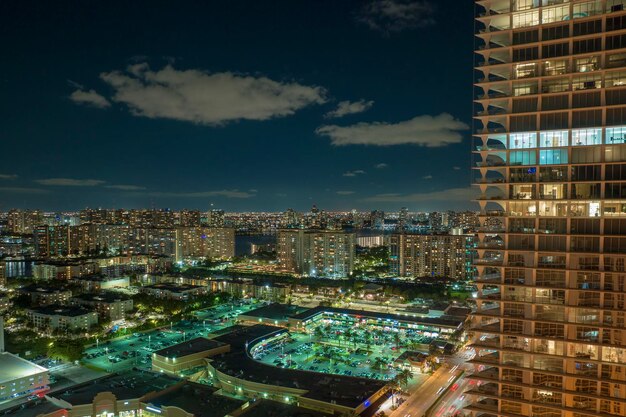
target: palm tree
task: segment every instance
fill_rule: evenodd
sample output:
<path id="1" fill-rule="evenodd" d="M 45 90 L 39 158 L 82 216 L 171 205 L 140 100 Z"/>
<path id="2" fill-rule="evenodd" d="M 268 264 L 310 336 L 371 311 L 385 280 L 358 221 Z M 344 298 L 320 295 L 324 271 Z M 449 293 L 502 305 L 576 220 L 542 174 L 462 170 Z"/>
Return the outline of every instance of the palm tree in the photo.
<path id="1" fill-rule="evenodd" d="M 414 375 L 411 369 L 407 368 L 405 368 L 397 375 L 401 377 L 400 378 L 402 383 L 406 388 L 406 386 L 411 378 L 412 379 Z"/>

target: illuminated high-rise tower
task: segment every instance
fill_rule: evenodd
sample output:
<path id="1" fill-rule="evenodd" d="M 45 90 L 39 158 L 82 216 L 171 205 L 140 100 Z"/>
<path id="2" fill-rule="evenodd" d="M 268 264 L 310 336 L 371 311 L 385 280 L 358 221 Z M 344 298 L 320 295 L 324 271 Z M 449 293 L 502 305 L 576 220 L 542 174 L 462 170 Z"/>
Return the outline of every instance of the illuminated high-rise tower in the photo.
<path id="1" fill-rule="evenodd" d="M 473 345 L 476 349 L 474 400 L 469 408 L 475 416 L 597 417 L 626 415 L 626 6 L 626 0 L 482 0 L 476 2 L 477 23 L 475 131 L 478 199 L 481 210 L 477 266 L 478 306 L 472 320 Z"/>

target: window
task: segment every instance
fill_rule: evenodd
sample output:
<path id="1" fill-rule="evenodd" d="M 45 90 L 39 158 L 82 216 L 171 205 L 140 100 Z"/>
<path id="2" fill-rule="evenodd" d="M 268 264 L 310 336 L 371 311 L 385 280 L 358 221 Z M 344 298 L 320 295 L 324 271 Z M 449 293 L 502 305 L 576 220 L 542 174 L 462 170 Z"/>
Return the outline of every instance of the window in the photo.
<path id="1" fill-rule="evenodd" d="M 540 199 L 563 199 L 567 198 L 567 187 L 565 184 L 547 183 L 545 184 L 540 184 L 539 187 Z"/>
<path id="2" fill-rule="evenodd" d="M 573 35 L 576 36 L 594 34 L 598 33 L 602 31 L 602 20 L 594 20 L 590 21 L 575 23 L 573 30 Z"/>
<path id="3" fill-rule="evenodd" d="M 615 165 L 607 165 L 605 169 L 606 169 L 605 179 L 608 181 L 622 180 L 626 180 L 626 164 L 617 164 Z"/>
<path id="4" fill-rule="evenodd" d="M 561 129 L 568 128 L 568 113 L 564 112 L 565 113 L 546 113 L 540 115 L 540 130 L 549 129 Z"/>
<path id="5" fill-rule="evenodd" d="M 553 93 L 569 91 L 570 89 L 570 81 L 567 77 L 554 80 L 545 80 L 542 85 L 542 92 L 547 93 Z"/>
<path id="6" fill-rule="evenodd" d="M 512 113 L 518 113 L 533 112 L 537 111 L 537 106 L 538 100 L 535 96 L 530 98 L 518 98 L 513 100 L 512 109 Z"/>
<path id="7" fill-rule="evenodd" d="M 626 162 L 626 145 L 617 145 L 615 146 L 606 146 L 605 151 L 605 162 Z"/>
<path id="8" fill-rule="evenodd" d="M 626 104 L 626 89 L 613 89 L 615 90 L 610 90 L 606 92 L 606 105 L 613 105 Z"/>
<path id="9" fill-rule="evenodd" d="M 563 5 L 565 6 L 560 6 L 548 8 L 543 9 L 542 14 L 542 22 L 543 24 L 556 22 L 566 20 L 568 20 L 569 16 L 569 5 Z"/>
<path id="10" fill-rule="evenodd" d="M 622 199 L 622 198 L 626 199 L 626 183 L 607 183 L 605 191 L 605 198 L 610 199 Z"/>
<path id="11" fill-rule="evenodd" d="M 621 144 L 626 143 L 626 126 L 620 126 L 618 127 L 606 128 L 605 139 L 605 143 L 610 144 Z"/>
<path id="12" fill-rule="evenodd" d="M 538 63 L 526 63 L 524 64 L 517 64 L 514 66 L 515 76 L 516 79 L 534 77 L 538 75 L 537 71 Z"/>
<path id="13" fill-rule="evenodd" d="M 626 28 L 626 16 L 622 15 L 623 16 L 619 16 L 607 18 L 606 25 L 606 31 L 610 31 L 622 29 Z"/>
<path id="14" fill-rule="evenodd" d="M 531 9 L 539 6 L 538 1 L 539 0 L 518 0 L 512 3 L 514 7 L 513 10 L 515 11 L 519 11 Z"/>
<path id="15" fill-rule="evenodd" d="M 533 11 L 527 12 L 517 13 L 513 14 L 513 28 L 526 27 L 537 25 L 539 24 L 539 11 Z"/>
<path id="16" fill-rule="evenodd" d="M 538 47 L 531 47 L 527 48 L 519 48 L 513 50 L 513 62 L 527 61 L 534 60 L 538 59 Z"/>
<path id="17" fill-rule="evenodd" d="M 580 129 L 572 130 L 572 146 L 598 145 L 602 143 L 602 134 L 601 129 L 597 128 L 593 128 L 591 129 Z"/>
<path id="18" fill-rule="evenodd" d="M 542 110 L 554 110 L 567 109 L 569 106 L 569 99 L 568 95 L 559 95 L 557 96 L 546 96 L 542 97 L 542 102 L 541 104 Z"/>
<path id="19" fill-rule="evenodd" d="M 626 217 L 626 199 L 621 201 L 604 201 L 604 214 L 606 217 L 613 216 L 617 216 Z"/>
<path id="20" fill-rule="evenodd" d="M 539 176 L 539 182 L 563 181 L 567 181 L 568 177 L 568 172 L 567 167 L 540 167 Z"/>
<path id="21" fill-rule="evenodd" d="M 528 168 L 510 168 L 510 182 L 516 183 L 525 182 L 536 182 L 536 167 L 532 167 Z"/>
<path id="22" fill-rule="evenodd" d="M 537 134 L 533 132 L 534 133 L 514 133 L 510 134 L 509 141 L 509 149 L 519 149 L 536 148 L 537 144 L 536 142 Z"/>
<path id="23" fill-rule="evenodd" d="M 555 75 L 562 75 L 568 73 L 568 64 L 566 60 L 548 60 L 543 63 L 543 69 L 544 75 L 552 76 Z"/>
<path id="24" fill-rule="evenodd" d="M 534 190 L 534 185 L 526 184 L 522 184 L 518 185 L 510 185 L 510 199 L 534 199 L 536 198 Z"/>
<path id="25" fill-rule="evenodd" d="M 588 39 L 576 41 L 573 44 L 573 54 L 578 54 L 594 52 L 601 50 L 601 38 L 594 38 L 592 39 Z"/>
<path id="26" fill-rule="evenodd" d="M 575 59 L 574 63 L 575 71 L 578 72 L 588 72 L 595 71 L 599 69 L 599 56 L 592 56 L 588 57 Z"/>
<path id="27" fill-rule="evenodd" d="M 578 18 L 582 18 L 598 14 L 602 12 L 602 6 L 600 0 L 591 1 L 590 2 L 574 4 L 572 17 L 575 19 Z"/>
<path id="28" fill-rule="evenodd" d="M 511 116 L 510 121 L 510 131 L 515 132 L 521 132 L 537 130 L 536 115 L 521 115 L 519 116 Z"/>
<path id="29" fill-rule="evenodd" d="M 596 199 L 601 197 L 601 187 L 600 183 L 573 183 L 572 186 L 572 194 L 571 198 L 576 199 Z"/>
<path id="30" fill-rule="evenodd" d="M 605 49 L 607 50 L 616 49 L 620 49 L 626 47 L 626 35 L 625 34 L 621 35 L 610 36 L 606 38 L 606 44 Z"/>
<path id="31" fill-rule="evenodd" d="M 559 147 L 568 146 L 569 142 L 568 137 L 569 135 L 567 130 L 561 130 L 559 131 L 544 131 L 540 132 L 540 140 L 539 147 L 545 148 L 550 147 Z M 626 133 L 626 127 L 625 129 L 625 135 Z"/>
<path id="32" fill-rule="evenodd" d="M 538 39 L 539 31 L 537 30 L 525 30 L 527 31 L 515 32 L 513 34 L 513 45 L 518 45 L 522 44 L 538 42 L 539 38 Z"/>
<path id="33" fill-rule="evenodd" d="M 567 149 L 551 149 L 547 150 L 540 150 L 539 163 L 540 165 L 563 164 L 567 164 L 568 156 Z"/>
<path id="34" fill-rule="evenodd" d="M 588 74 L 574 77 L 572 81 L 572 86 L 573 90 L 583 90 L 590 89 L 601 88 L 601 77 L 599 74 L 589 73 Z"/>
<path id="35" fill-rule="evenodd" d="M 593 91 L 589 92 L 585 92 L 573 94 L 572 105 L 573 108 L 578 108 L 599 106 L 601 103 L 601 96 L 599 91 Z M 601 124 L 601 112 L 596 115 L 595 112 L 589 117 L 577 117 L 580 124 L 583 120 L 588 123 L 598 121 L 597 124 Z M 581 112 L 577 112 L 577 114 L 581 114 Z"/>
<path id="36" fill-rule="evenodd" d="M 542 29 L 542 38 L 544 41 L 551 40 L 555 40 L 569 37 L 569 25 L 563 25 L 559 26 L 555 26 Z"/>
<path id="37" fill-rule="evenodd" d="M 569 54 L 569 43 L 564 43 L 544 45 L 542 48 L 542 58 L 549 58 L 565 56 Z"/>
<path id="38" fill-rule="evenodd" d="M 626 85 L 626 71 L 615 71 L 606 73 L 605 78 L 605 86 L 608 88 L 613 87 L 622 86 Z"/>
<path id="39" fill-rule="evenodd" d="M 510 165 L 536 165 L 536 151 L 512 151 L 509 156 L 510 160 Z"/>
<path id="40" fill-rule="evenodd" d="M 606 111 L 606 124 L 610 126 L 611 125 L 621 125 L 626 123 L 626 107 L 621 107 L 619 108 L 608 108 Z"/>
<path id="41" fill-rule="evenodd" d="M 597 181 L 601 180 L 601 165 L 582 165 L 580 166 L 575 166 L 571 167 L 571 181 Z"/>
<path id="42" fill-rule="evenodd" d="M 576 148 L 572 149 L 572 158 L 571 162 L 575 164 L 584 163 L 596 163 L 601 162 L 601 151 L 600 147 L 583 147 L 581 148 Z"/>
<path id="43" fill-rule="evenodd" d="M 606 67 L 609 68 L 615 68 L 622 67 L 626 66 L 626 53 L 617 53 L 619 54 L 615 54 L 607 55 L 606 62 Z"/>

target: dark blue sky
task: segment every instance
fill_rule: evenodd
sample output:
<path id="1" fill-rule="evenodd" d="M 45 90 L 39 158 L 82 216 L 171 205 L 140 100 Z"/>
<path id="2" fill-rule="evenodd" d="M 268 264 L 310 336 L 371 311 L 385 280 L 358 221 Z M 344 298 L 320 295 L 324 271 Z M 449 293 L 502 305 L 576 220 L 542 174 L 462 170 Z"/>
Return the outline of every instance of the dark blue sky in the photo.
<path id="1" fill-rule="evenodd" d="M 3 57 L 0 69 L 0 137 L 3 153 L 0 171 L 0 210 L 17 207 L 65 210 L 92 207 L 133 207 L 208 208 L 210 204 L 228 210 L 261 210 L 308 209 L 313 203 L 324 209 L 373 209 L 396 210 L 404 205 L 411 210 L 456 209 L 469 207 L 470 159 L 469 131 L 472 95 L 473 2 L 456 0 L 312 1 L 79 1 L 75 2 L 12 0 L 0 3 L 0 44 Z"/>

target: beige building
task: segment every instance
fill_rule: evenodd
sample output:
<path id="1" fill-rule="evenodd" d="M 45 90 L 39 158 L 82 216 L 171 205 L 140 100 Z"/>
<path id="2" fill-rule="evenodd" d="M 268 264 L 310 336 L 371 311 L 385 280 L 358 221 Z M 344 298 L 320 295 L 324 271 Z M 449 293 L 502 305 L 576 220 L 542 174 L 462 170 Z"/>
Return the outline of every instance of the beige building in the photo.
<path id="1" fill-rule="evenodd" d="M 230 346 L 216 341 L 207 339 L 202 337 L 198 337 L 158 351 L 154 352 L 152 356 L 152 371 L 163 372 L 174 375 L 178 375 L 183 371 L 206 365 L 205 358 L 209 358 L 213 356 L 228 352 L 230 350 Z"/>
<path id="2" fill-rule="evenodd" d="M 404 277 L 442 277 L 461 280 L 472 279 L 474 275 L 474 268 L 472 264 L 474 256 L 474 249 L 475 237 L 464 235 L 428 235 L 406 234 L 393 234 L 390 239 L 390 270 L 392 274 Z"/>
<path id="3" fill-rule="evenodd" d="M 72 298 L 70 301 L 72 305 L 81 306 L 91 310 L 95 310 L 99 315 L 99 316 L 112 321 L 124 319 L 127 313 L 131 312 L 133 309 L 133 300 L 125 297 L 118 293 L 112 292 L 101 292 L 99 293 L 85 293 Z"/>
<path id="4" fill-rule="evenodd" d="M 8 352 L 0 352 L 0 390 L 0 402 L 24 397 L 44 392 L 48 389 L 49 377 L 48 370 Z"/>
<path id="5" fill-rule="evenodd" d="M 180 227 L 176 229 L 176 261 L 179 262 L 188 259 L 229 259 L 235 256 L 235 229 L 231 228 L 189 227 Z"/>
<path id="6" fill-rule="evenodd" d="M 471 390 L 475 400 L 468 409 L 476 416 L 598 417 L 626 415 L 626 146 L 626 0 L 569 1 L 555 0 L 482 0 L 476 2 L 477 68 L 475 130 L 480 216 L 477 268 L 478 299 L 473 321 L 476 372 L 471 377 L 480 383 Z"/>
<path id="7" fill-rule="evenodd" d="M 56 305 L 47 306 L 26 310 L 27 316 L 36 328 L 42 328 L 66 330 L 72 331 L 79 330 L 87 330 L 98 323 L 98 316 L 96 312 L 92 310 L 87 310 L 79 307 Z"/>
<path id="8" fill-rule="evenodd" d="M 43 306 L 57 304 L 67 304 L 72 296 L 71 290 L 54 288 L 35 285 L 32 285 L 21 289 L 22 292 L 30 296 L 32 305 Z"/>
<path id="9" fill-rule="evenodd" d="M 304 276 L 338 278 L 351 276 L 354 268 L 354 262 L 356 247 L 356 241 L 355 234 L 341 231 L 312 229 L 308 230 L 300 229 L 283 229 L 278 232 L 277 239 L 277 252 L 278 262 L 281 268 L 287 271 Z"/>

